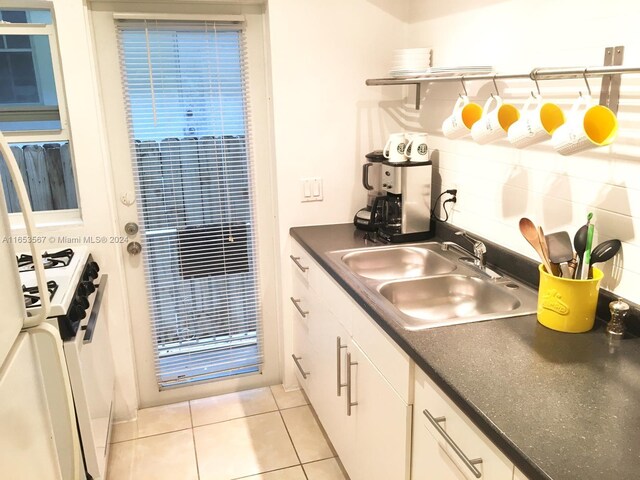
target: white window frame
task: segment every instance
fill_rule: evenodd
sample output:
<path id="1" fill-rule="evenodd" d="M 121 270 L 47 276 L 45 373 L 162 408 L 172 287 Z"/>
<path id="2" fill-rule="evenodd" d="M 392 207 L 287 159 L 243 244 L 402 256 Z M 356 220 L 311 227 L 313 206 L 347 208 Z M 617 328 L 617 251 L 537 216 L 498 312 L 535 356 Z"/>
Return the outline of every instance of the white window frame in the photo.
<path id="1" fill-rule="evenodd" d="M 48 3 L 35 2 L 31 4 L 26 2 L 16 3 L 10 2 L 6 3 L 2 2 L 0 9 L 7 9 L 20 10 L 45 9 L 51 12 L 52 24 L 8 24 L 0 23 L 0 35 L 48 35 L 52 64 L 61 128 L 56 130 L 40 130 L 8 131 L 3 133 L 9 143 L 28 143 L 69 142 L 74 174 L 74 186 L 78 203 L 78 208 L 65 210 L 55 210 L 34 212 L 36 225 L 41 228 L 53 227 L 63 225 L 82 225 L 80 190 L 78 186 L 78 177 L 75 166 L 75 158 L 69 122 L 62 67 L 62 62 L 57 41 L 55 13 L 52 4 Z M 11 213 L 9 217 L 12 230 L 24 230 L 24 225 L 21 213 Z"/>

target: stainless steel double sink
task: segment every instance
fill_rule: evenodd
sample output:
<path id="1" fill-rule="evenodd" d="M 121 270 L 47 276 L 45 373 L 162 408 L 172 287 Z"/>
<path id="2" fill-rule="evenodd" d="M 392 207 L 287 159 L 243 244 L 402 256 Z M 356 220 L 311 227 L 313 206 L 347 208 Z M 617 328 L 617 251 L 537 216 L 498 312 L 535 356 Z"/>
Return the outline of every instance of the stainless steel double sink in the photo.
<path id="1" fill-rule="evenodd" d="M 393 318 L 408 330 L 419 330 L 441 326 L 524 315 L 535 313 L 537 304 L 536 291 L 507 276 L 492 278 L 482 268 L 475 266 L 469 254 L 455 244 L 449 243 L 425 242 L 407 245 L 395 245 L 328 252 L 328 256 L 338 270 L 354 276 L 369 292 L 369 296 L 394 313 Z"/>

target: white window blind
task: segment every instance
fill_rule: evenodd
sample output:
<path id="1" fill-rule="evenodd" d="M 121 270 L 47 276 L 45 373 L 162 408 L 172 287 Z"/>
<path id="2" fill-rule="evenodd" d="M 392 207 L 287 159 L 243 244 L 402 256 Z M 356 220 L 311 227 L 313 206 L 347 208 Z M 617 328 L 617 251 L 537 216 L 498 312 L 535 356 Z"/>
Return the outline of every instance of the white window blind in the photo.
<path id="1" fill-rule="evenodd" d="M 160 388 L 260 371 L 263 360 L 254 215 L 254 188 L 250 150 L 250 120 L 247 107 L 247 70 L 243 24 L 235 22 L 175 22 L 156 20 L 120 20 L 117 24 L 135 183 L 143 245 L 148 295 L 155 349 L 156 376 Z"/>

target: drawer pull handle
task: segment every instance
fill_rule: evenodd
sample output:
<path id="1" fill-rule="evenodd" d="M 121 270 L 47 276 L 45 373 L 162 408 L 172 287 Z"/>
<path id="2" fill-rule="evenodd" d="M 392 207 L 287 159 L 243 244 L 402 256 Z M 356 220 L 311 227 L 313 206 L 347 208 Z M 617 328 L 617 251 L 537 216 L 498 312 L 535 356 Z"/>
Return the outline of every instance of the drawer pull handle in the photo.
<path id="1" fill-rule="evenodd" d="M 348 347 L 345 345 L 341 345 L 341 337 L 337 337 L 336 343 L 337 365 L 337 396 L 340 397 L 342 388 L 347 386 L 347 383 L 342 383 L 341 376 L 341 349 L 345 349 Z"/>
<path id="2" fill-rule="evenodd" d="M 306 318 L 309 313 L 310 312 L 306 311 L 302 310 L 299 304 L 302 301 L 299 299 L 295 299 L 294 297 L 290 297 L 290 299 L 293 304 L 297 310 L 303 318 Z"/>
<path id="3" fill-rule="evenodd" d="M 301 257 L 296 257 L 292 255 L 290 255 L 290 258 L 302 272 L 305 272 L 310 269 L 309 268 L 304 266 L 299 262 L 300 258 Z"/>
<path id="4" fill-rule="evenodd" d="M 347 368 L 347 377 L 346 381 L 347 393 L 347 416 L 351 416 L 352 406 L 358 405 L 358 402 L 352 402 L 351 398 L 352 390 L 352 380 L 351 367 L 359 364 L 351 361 L 351 353 L 347 352 L 346 356 Z"/>
<path id="5" fill-rule="evenodd" d="M 476 467 L 476 465 L 480 464 L 484 461 L 480 458 L 474 459 L 469 459 L 460 448 L 447 433 L 440 424 L 447 419 L 444 417 L 434 417 L 426 408 L 423 413 L 438 432 L 445 440 L 465 465 L 473 474 L 477 478 L 481 478 L 482 474 Z"/>
<path id="6" fill-rule="evenodd" d="M 310 372 L 305 372 L 301 365 L 299 361 L 300 359 L 301 361 L 302 357 L 298 357 L 294 354 L 292 354 L 292 357 L 297 367 L 302 375 L 304 379 L 307 379 L 307 376 L 310 375 Z"/>

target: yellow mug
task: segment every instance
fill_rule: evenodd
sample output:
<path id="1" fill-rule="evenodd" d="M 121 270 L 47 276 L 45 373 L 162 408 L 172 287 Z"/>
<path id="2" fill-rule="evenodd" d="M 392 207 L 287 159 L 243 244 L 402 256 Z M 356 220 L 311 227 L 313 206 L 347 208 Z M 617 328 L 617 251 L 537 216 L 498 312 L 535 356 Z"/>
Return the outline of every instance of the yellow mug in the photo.
<path id="1" fill-rule="evenodd" d="M 605 106 L 595 104 L 591 97 L 586 95 L 581 95 L 573 105 L 565 123 L 559 127 L 553 132 L 552 141 L 554 149 L 562 155 L 570 155 L 598 147 L 610 145 L 616 138 L 618 131 L 618 122 L 615 113 Z"/>
<path id="2" fill-rule="evenodd" d="M 600 283 L 603 277 L 603 272 L 596 268 L 592 268 L 593 274 L 592 279 L 584 280 L 577 280 L 558 277 L 548 274 L 543 265 L 539 265 L 540 279 L 538 297 L 537 316 L 539 323 L 551 329 L 563 332 L 574 333 L 581 333 L 591 330 L 594 324 Z"/>

